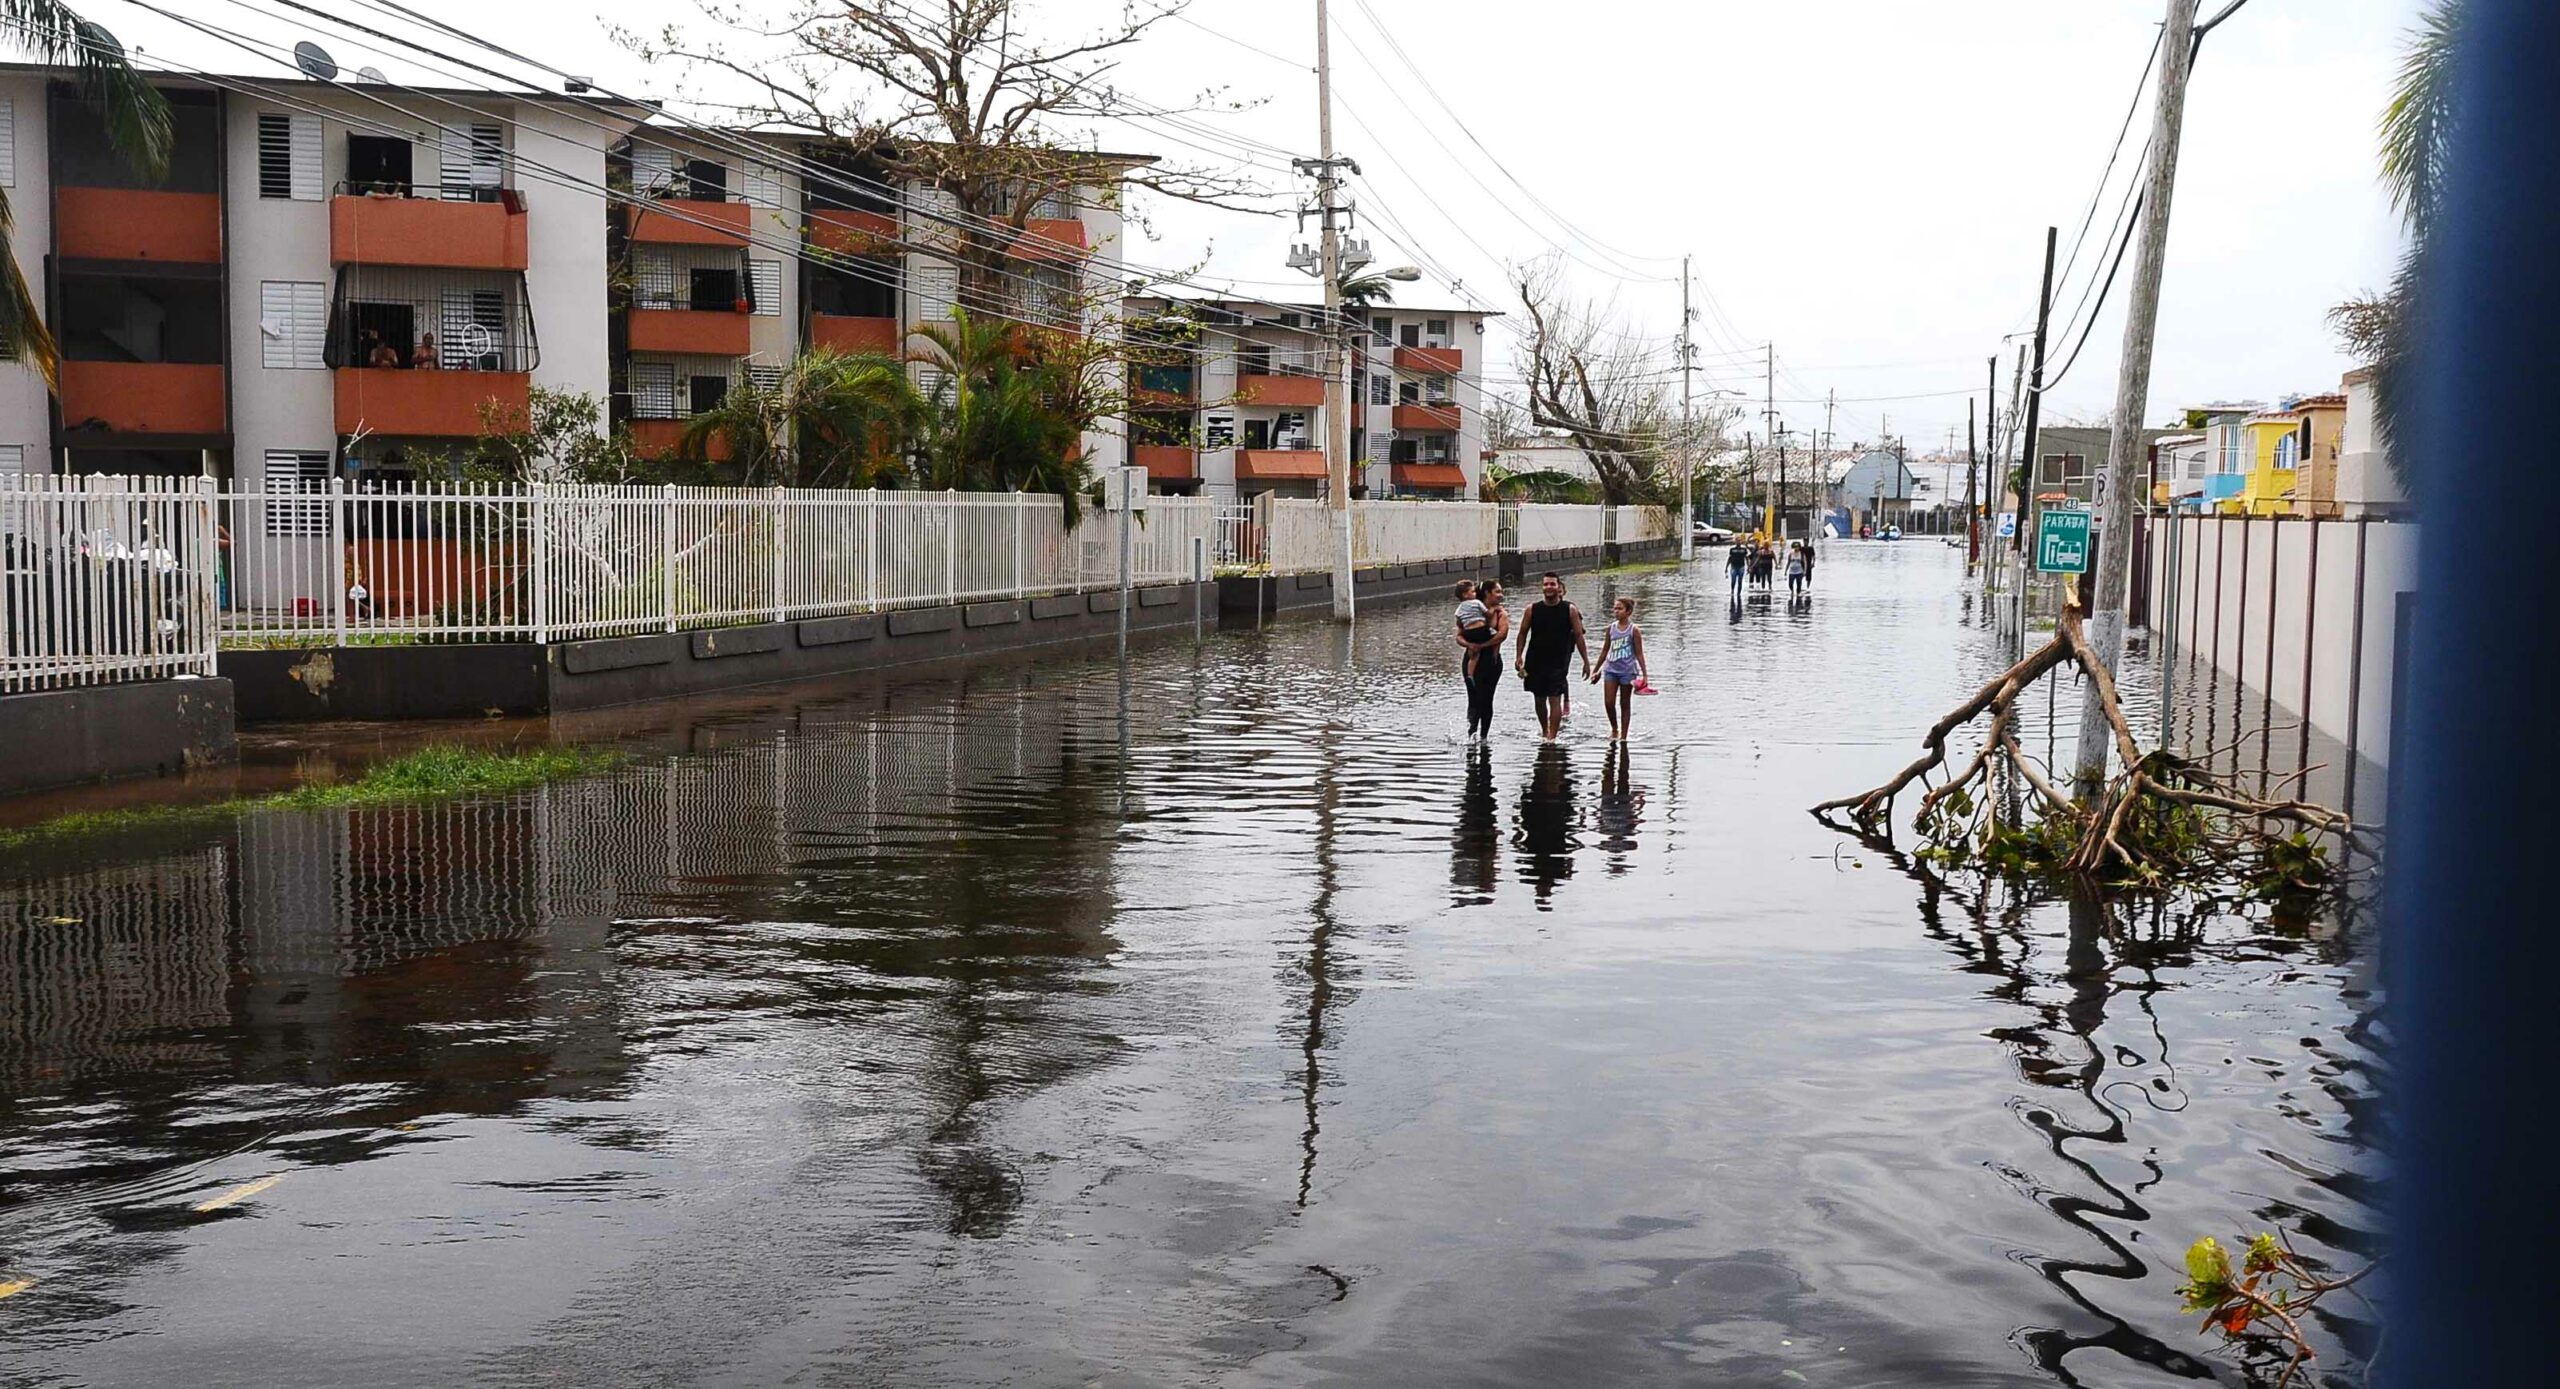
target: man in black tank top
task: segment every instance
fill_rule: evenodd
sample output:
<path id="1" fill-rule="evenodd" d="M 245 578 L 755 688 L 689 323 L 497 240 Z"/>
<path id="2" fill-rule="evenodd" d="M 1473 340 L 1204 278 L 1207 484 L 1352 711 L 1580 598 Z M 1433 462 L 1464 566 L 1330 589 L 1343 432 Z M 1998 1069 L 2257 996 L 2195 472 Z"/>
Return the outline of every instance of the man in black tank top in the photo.
<path id="1" fill-rule="evenodd" d="M 1515 646 L 1515 666 L 1533 697 L 1544 741 L 1553 742 L 1558 735 L 1565 708 L 1572 658 L 1580 656 L 1583 676 L 1589 677 L 1590 659 L 1579 609 L 1565 600 L 1562 580 L 1550 571 L 1541 577 L 1541 601 L 1527 606 Z"/>

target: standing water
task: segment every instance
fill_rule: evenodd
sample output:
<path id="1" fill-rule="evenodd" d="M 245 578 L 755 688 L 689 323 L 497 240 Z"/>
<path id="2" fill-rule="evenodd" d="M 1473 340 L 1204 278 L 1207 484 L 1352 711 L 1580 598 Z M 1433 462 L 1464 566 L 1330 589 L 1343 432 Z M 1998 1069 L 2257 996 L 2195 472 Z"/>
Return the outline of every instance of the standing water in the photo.
<path id="1" fill-rule="evenodd" d="M 1489 750 L 1463 745 L 1458 656 L 1439 605 L 1140 648 L 1128 665 L 1080 658 L 817 687 L 623 716 L 619 769 L 501 799 L 398 808 L 249 813 L 230 825 L 58 845 L 0 861 L 0 1289 L 0 1384 L 1822 1385 L 2243 1383 L 2250 1366 L 2197 1335 L 2174 1292 L 2188 1243 L 2273 1229 L 2342 1268 L 2373 1255 L 2379 1113 L 2368 943 L 2357 932 L 2255 916 L 2097 908 L 1935 879 L 1814 823 L 1804 806 L 1879 781 L 1999 659 L 1949 549 L 1836 543 L 1808 603 L 1726 601 L 1721 567 L 1574 579 L 1596 637 L 1611 593 L 1634 594 L 1661 697 L 1638 699 L 1633 747 L 1613 756 L 1596 687 L 1581 686 L 1563 744 L 1540 749 L 1525 694 L 1508 681 Z M 2369 1308 L 2322 1308 L 2314 1383 L 2361 1384 Z"/>

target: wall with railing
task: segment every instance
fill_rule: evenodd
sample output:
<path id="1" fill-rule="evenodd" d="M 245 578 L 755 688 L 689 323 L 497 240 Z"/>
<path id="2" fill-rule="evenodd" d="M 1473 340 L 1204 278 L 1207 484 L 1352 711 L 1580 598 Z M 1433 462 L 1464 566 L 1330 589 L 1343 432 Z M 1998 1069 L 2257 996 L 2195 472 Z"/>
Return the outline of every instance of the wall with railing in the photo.
<path id="1" fill-rule="evenodd" d="M 1606 507 L 1564 504 L 1519 503 L 1515 508 L 1517 515 L 1517 548 L 1526 551 L 1546 551 L 1597 547 L 1605 541 Z"/>
<path id="2" fill-rule="evenodd" d="M 1354 566 L 1362 567 L 1492 555 L 1498 547 L 1497 507 L 1483 503 L 1356 500 L 1351 504 Z M 1262 561 L 1275 573 L 1319 572 L 1332 569 L 1339 561 L 1342 536 L 1338 514 L 1324 500 L 1266 498 L 1257 501 L 1256 516 L 1266 516 Z"/>
<path id="3" fill-rule="evenodd" d="M 1119 516 L 1086 505 L 1073 525 L 1056 495 L 562 485 L 493 488 L 451 484 L 356 492 L 336 481 L 314 492 L 225 491 L 218 498 L 233 544 L 232 589 L 221 616 L 225 636 L 238 641 L 415 639 L 548 641 L 775 621 L 1113 586 L 1119 581 Z M 1140 584 L 1188 579 L 1193 539 L 1212 540 L 1217 510 L 1210 499 L 1157 498 L 1131 525 L 1131 575 Z"/>
<path id="4" fill-rule="evenodd" d="M 220 554 L 212 485 L 197 479 L 59 478 L 0 474 L 0 694 L 213 672 Z"/>

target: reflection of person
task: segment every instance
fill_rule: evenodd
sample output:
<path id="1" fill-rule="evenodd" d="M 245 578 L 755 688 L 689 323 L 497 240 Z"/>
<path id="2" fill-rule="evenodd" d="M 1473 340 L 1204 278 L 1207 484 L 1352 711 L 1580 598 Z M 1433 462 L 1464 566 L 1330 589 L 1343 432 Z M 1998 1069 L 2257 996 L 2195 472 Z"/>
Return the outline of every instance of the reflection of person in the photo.
<path id="1" fill-rule="evenodd" d="M 1572 875 L 1574 851 L 1579 847 L 1574 785 L 1566 750 L 1552 744 L 1540 748 L 1529 783 L 1524 787 L 1515 821 L 1514 845 L 1521 851 L 1519 877 L 1532 884 L 1539 909 L 1547 909 L 1554 885 Z"/>
<path id="2" fill-rule="evenodd" d="M 1485 905 L 1493 901 L 1498 871 L 1497 809 L 1494 791 L 1489 744 L 1470 749 L 1454 830 L 1451 853 L 1452 906 Z M 1482 663 L 1492 669 L 1494 682 L 1499 683 L 1499 659 Z"/>
<path id="3" fill-rule="evenodd" d="M 1637 847 L 1637 832 L 1642 822 L 1645 794 L 1643 787 L 1633 783 L 1628 748 L 1623 743 L 1611 751 L 1603 767 L 1600 797 L 1595 817 L 1602 848 L 1610 853 L 1609 875 L 1622 875 L 1628 871 L 1626 856 Z"/>
<path id="4" fill-rule="evenodd" d="M 1489 738 L 1493 715 L 1493 702 L 1502 678 L 1498 647 L 1509 634 L 1512 620 L 1503 605 L 1503 592 L 1499 582 L 1487 582 L 1480 588 L 1478 599 L 1487 610 L 1489 639 L 1484 649 L 1491 658 L 1478 658 L 1466 678 L 1468 697 L 1468 733 L 1470 737 Z"/>
<path id="5" fill-rule="evenodd" d="M 1622 595 L 1613 601 L 1611 622 L 1604 635 L 1604 658 L 1589 678 L 1596 683 L 1603 682 L 1604 709 L 1610 722 L 1612 742 L 1621 742 L 1631 735 L 1633 694 L 1638 686 L 1648 681 L 1642 633 L 1634 623 L 1635 599 Z"/>
<path id="6" fill-rule="evenodd" d="M 1528 606 L 1515 647 L 1515 667 L 1534 699 L 1543 741 L 1552 743 L 1558 736 L 1565 712 L 1572 657 L 1579 655 L 1582 673 L 1587 676 L 1592 666 L 1579 609 L 1565 600 L 1562 580 L 1555 572 L 1541 575 L 1541 601 Z"/>

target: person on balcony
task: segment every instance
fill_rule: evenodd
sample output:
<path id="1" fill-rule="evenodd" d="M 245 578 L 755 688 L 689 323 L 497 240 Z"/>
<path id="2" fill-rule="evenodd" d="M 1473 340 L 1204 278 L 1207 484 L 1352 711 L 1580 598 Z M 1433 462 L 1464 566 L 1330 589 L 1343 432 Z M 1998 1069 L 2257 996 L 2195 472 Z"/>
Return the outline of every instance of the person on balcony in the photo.
<path id="1" fill-rule="evenodd" d="M 434 333 L 426 333 L 420 338 L 412 364 L 418 369 L 433 370 L 442 367 L 436 339 Z"/>
<path id="2" fill-rule="evenodd" d="M 385 341 L 378 330 L 367 329 L 362 336 L 365 345 L 364 362 L 369 369 L 399 369 L 402 365 L 398 350 Z"/>

